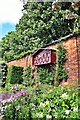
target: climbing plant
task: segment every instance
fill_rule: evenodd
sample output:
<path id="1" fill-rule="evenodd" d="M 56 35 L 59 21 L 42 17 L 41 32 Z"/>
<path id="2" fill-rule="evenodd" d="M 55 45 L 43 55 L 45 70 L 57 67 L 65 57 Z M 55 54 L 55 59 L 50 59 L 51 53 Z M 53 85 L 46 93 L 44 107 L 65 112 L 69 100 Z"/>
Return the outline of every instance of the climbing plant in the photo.
<path id="1" fill-rule="evenodd" d="M 30 66 L 28 66 L 24 69 L 23 76 L 23 84 L 26 86 L 33 85 L 34 81 L 34 77 L 33 70 Z"/>
<path id="2" fill-rule="evenodd" d="M 67 52 L 65 48 L 62 47 L 62 43 L 59 43 L 58 46 L 57 50 L 58 48 L 58 53 L 57 66 L 57 80 L 59 83 L 63 80 L 66 80 L 68 77 L 66 68 L 64 68 L 64 63 L 66 60 L 66 52 Z"/>

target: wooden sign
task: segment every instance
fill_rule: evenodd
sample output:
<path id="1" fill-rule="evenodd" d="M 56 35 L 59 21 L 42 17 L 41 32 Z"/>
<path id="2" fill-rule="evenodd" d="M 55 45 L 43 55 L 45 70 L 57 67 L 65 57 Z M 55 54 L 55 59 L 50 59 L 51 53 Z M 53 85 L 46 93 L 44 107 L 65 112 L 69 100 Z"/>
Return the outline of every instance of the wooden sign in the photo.
<path id="1" fill-rule="evenodd" d="M 51 63 L 55 63 L 56 61 L 56 56 L 55 52 L 51 49 L 39 49 L 38 51 L 33 54 L 33 62 L 32 60 L 34 66 L 35 65 L 42 65 Z"/>

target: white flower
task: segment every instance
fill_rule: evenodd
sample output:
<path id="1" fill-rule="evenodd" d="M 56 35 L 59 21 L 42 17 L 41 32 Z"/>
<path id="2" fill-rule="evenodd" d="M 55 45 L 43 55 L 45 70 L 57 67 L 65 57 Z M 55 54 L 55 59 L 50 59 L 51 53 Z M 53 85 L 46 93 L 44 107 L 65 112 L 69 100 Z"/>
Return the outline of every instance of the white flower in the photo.
<path id="1" fill-rule="evenodd" d="M 41 82 L 39 82 L 39 85 L 41 85 Z"/>
<path id="2" fill-rule="evenodd" d="M 16 105 L 16 110 L 19 110 L 20 108 L 19 104 L 17 107 Z"/>
<path id="3" fill-rule="evenodd" d="M 45 103 L 47 106 L 49 103 L 48 99 Z"/>
<path id="4" fill-rule="evenodd" d="M 49 108 L 49 111 L 51 111 L 51 108 Z"/>
<path id="5" fill-rule="evenodd" d="M 41 112 L 36 114 L 38 118 L 43 118 L 43 113 Z"/>
<path id="6" fill-rule="evenodd" d="M 29 104 L 32 106 L 30 107 L 35 107 L 35 104 L 33 103 Z"/>
<path id="7" fill-rule="evenodd" d="M 52 92 L 52 90 L 49 90 L 49 92 Z"/>
<path id="8" fill-rule="evenodd" d="M 41 101 L 40 106 L 41 107 L 45 107 L 45 103 L 42 103 Z"/>
<path id="9" fill-rule="evenodd" d="M 32 110 L 35 110 L 35 106 L 36 107 L 34 103 L 31 103 L 30 105 Z"/>
<path id="10" fill-rule="evenodd" d="M 5 110 L 7 107 L 9 106 L 5 106 Z"/>
<path id="11" fill-rule="evenodd" d="M 3 106 L 2 109 L 0 111 L 3 112 L 4 110 Z"/>
<path id="12" fill-rule="evenodd" d="M 52 115 L 46 115 L 46 118 L 51 119 L 52 117 Z"/>
<path id="13" fill-rule="evenodd" d="M 70 112 L 70 110 L 66 110 L 65 113 L 67 116 Z"/>
<path id="14" fill-rule="evenodd" d="M 78 107 L 75 108 L 75 106 L 73 110 L 74 112 L 78 112 Z"/>
<path id="15" fill-rule="evenodd" d="M 64 99 L 67 99 L 68 97 L 68 96 L 65 92 L 64 95 L 63 93 L 61 97 Z"/>

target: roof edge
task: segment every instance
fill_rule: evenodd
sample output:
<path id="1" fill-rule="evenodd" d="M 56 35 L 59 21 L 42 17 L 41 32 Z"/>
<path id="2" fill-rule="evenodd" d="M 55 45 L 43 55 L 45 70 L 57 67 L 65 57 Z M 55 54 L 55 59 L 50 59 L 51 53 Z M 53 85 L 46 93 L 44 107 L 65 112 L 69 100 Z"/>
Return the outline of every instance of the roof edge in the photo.
<path id="1" fill-rule="evenodd" d="M 42 47 L 42 48 L 37 49 L 32 55 L 33 57 L 38 51 L 43 50 L 50 50 L 57 51 L 55 49 L 51 49 Z"/>
<path id="2" fill-rule="evenodd" d="M 46 47 L 50 45 L 58 43 L 64 40 L 66 40 L 72 37 L 76 37 L 76 36 L 80 35 L 80 32 L 76 32 L 78 33 L 73 33 L 68 35 L 64 37 L 62 37 L 54 41 L 54 40 L 50 43 L 47 44 L 42 47 L 42 48 L 45 47 Z"/>

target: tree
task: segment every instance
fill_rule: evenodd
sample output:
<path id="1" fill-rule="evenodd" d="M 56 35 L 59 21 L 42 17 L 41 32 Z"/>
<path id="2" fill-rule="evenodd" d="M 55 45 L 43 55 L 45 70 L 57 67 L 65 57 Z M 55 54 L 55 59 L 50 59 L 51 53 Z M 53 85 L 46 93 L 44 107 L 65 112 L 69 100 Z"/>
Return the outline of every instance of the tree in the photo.
<path id="1" fill-rule="evenodd" d="M 58 7 L 55 7 L 55 4 L 52 4 L 52 2 L 29 2 L 29 0 L 28 1 L 23 7 L 23 15 L 19 21 L 19 24 L 16 25 L 16 30 L 15 32 L 11 32 L 7 34 L 5 38 L 4 37 L 0 43 L 2 47 L 1 48 L 2 52 L 2 56 L 1 57 L 6 60 L 9 60 L 17 58 L 22 56 L 23 55 L 32 53 L 38 48 L 43 46 L 48 43 L 52 42 L 54 40 L 59 39 L 59 38 L 67 35 L 71 33 L 77 32 L 79 29 L 77 25 L 77 24 L 79 20 L 79 16 L 78 12 L 73 10 L 71 6 L 72 3 L 69 3 L 68 7 L 66 2 L 64 2 L 56 3 L 56 6 Z M 70 19 L 68 19 L 69 17 L 70 15 Z M 57 8 L 57 9 L 53 9 L 55 8 Z M 72 13 L 71 15 L 69 14 Z"/>

